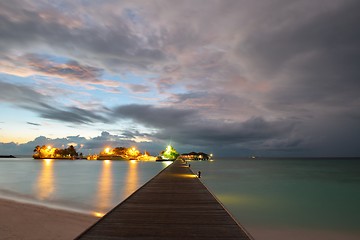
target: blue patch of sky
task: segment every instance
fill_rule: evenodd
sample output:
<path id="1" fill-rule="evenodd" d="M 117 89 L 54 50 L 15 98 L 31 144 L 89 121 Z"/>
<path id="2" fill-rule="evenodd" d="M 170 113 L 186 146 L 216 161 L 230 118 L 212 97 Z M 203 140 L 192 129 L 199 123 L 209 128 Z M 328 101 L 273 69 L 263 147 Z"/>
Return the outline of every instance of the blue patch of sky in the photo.
<path id="1" fill-rule="evenodd" d="M 187 90 L 185 86 L 182 84 L 174 84 L 174 86 L 173 84 L 169 90 L 170 91 L 172 92 L 170 93 L 177 94 L 181 94 L 186 93 L 190 90 Z"/>
<path id="2" fill-rule="evenodd" d="M 4 73 L 0 73 L 0 81 L 13 84 L 17 84 L 29 86 L 33 85 L 34 82 L 32 78 L 30 77 L 24 77 L 8 74 Z"/>
<path id="3" fill-rule="evenodd" d="M 1 122 L 3 122 L 5 126 L 6 124 L 12 125 L 14 122 L 23 121 L 26 123 L 24 119 L 29 122 L 33 122 L 38 123 L 39 118 L 37 114 L 31 111 L 18 107 L 14 107 L 14 105 L 5 103 L 1 103 L 0 105 L 1 113 L 2 111 L 1 118 Z"/>
<path id="4" fill-rule="evenodd" d="M 140 23 L 143 21 L 142 17 L 140 16 L 136 10 L 128 8 L 127 8 L 123 10 L 123 15 L 128 19 L 135 24 Z"/>
<path id="5" fill-rule="evenodd" d="M 151 79 L 157 77 L 157 75 L 155 74 L 147 74 L 137 75 L 133 73 L 129 72 L 122 74 L 112 74 L 105 72 L 104 73 L 102 77 L 104 79 L 109 79 L 121 82 L 136 84 L 150 84 L 148 83 L 149 79 Z"/>

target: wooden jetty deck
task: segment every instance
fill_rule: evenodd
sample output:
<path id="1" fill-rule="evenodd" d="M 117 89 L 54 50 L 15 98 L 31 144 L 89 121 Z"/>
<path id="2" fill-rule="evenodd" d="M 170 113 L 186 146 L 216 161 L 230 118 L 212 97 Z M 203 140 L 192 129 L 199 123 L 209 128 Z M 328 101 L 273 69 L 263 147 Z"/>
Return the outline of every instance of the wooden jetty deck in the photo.
<path id="1" fill-rule="evenodd" d="M 236 222 L 220 203 L 216 199 L 193 173 L 190 168 L 178 160 L 165 169 L 139 189 L 128 198 L 113 209 L 96 223 L 75 239 L 107 240 L 114 239 L 182 239 L 253 239 L 240 224 Z"/>

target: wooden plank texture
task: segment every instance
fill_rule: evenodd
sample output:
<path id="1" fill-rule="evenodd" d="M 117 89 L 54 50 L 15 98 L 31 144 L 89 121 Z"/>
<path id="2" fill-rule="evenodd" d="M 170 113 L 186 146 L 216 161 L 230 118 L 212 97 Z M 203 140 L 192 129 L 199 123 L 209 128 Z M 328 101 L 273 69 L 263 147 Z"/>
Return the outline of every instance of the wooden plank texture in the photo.
<path id="1" fill-rule="evenodd" d="M 177 160 L 157 175 L 128 198 L 117 206 L 77 238 L 83 240 L 87 239 L 96 240 L 102 239 L 106 240 L 121 239 L 144 239 L 148 240 L 155 239 L 226 239 L 253 239 L 231 216 L 193 173 L 190 168 L 181 161 Z"/>

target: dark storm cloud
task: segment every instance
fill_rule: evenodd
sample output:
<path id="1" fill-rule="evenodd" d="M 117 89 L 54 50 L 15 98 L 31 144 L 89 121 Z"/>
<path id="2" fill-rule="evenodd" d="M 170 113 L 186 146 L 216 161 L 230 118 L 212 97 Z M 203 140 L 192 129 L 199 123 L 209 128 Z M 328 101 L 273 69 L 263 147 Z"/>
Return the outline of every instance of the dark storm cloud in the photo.
<path id="1" fill-rule="evenodd" d="M 93 59 L 94 61 L 99 60 L 114 67 L 119 65 L 134 66 L 142 68 L 154 61 L 162 60 L 164 57 L 162 52 L 145 43 L 125 22 L 127 20 L 122 17 L 114 18 L 108 16 L 114 25 L 110 26 L 104 26 L 95 19 L 83 19 L 76 17 L 76 14 L 71 17 L 65 13 L 60 11 L 49 4 L 38 9 L 35 3 L 11 1 L 6 3 L 0 3 L 0 23 L 1 21 L 0 29 L 1 33 L 0 38 L 0 50 L 5 51 L 12 49 L 31 49 L 30 46 L 48 45 L 51 49 L 61 51 L 78 57 L 83 54 L 89 56 L 97 56 L 98 59 Z M 68 12 L 79 10 L 74 5 L 75 9 L 67 9 Z M 152 36 L 149 36 L 148 43 L 157 41 L 151 40 Z"/>
<path id="2" fill-rule="evenodd" d="M 248 146 L 255 143 L 264 142 L 273 139 L 284 138 L 283 143 L 290 136 L 296 124 L 296 121 L 290 120 L 267 121 L 260 117 L 252 118 L 242 122 L 229 122 L 218 120 L 210 120 L 197 111 L 193 110 L 185 110 L 173 108 L 160 107 L 156 107 L 149 105 L 126 105 L 118 107 L 114 111 L 114 116 L 131 119 L 135 122 L 143 124 L 147 126 L 157 128 L 157 132 L 153 134 L 153 137 L 163 140 L 168 140 L 172 138 L 178 143 L 205 146 L 211 144 L 241 145 Z M 294 143 L 294 138 L 290 140 Z"/>
<path id="3" fill-rule="evenodd" d="M 270 95 L 270 107 L 281 108 L 287 105 L 295 106 L 295 109 L 302 108 L 307 104 L 328 106 L 358 103 L 360 87 L 359 81 L 360 75 L 358 64 L 360 60 L 360 30 L 356 23 L 360 21 L 360 16 L 357 11 L 360 7 L 359 1 L 345 1 L 343 5 L 322 13 L 306 21 L 300 21 L 296 24 L 286 26 L 275 31 L 262 31 L 249 36 L 245 43 L 246 49 L 239 45 L 239 54 L 244 54 L 251 59 L 253 64 L 259 67 L 259 71 L 269 78 L 283 78 L 282 73 L 285 73 L 286 79 L 282 79 Z"/>
<path id="4" fill-rule="evenodd" d="M 286 121 L 269 122 L 261 118 L 253 118 L 244 122 L 230 123 L 215 121 L 197 120 L 193 122 L 171 128 L 168 128 L 164 131 L 160 131 L 154 136 L 165 140 L 171 136 L 175 136 L 174 139 L 181 144 L 188 144 L 188 143 L 199 146 L 215 145 L 219 147 L 224 145 L 247 147 L 251 146 L 256 143 L 261 145 L 266 141 L 271 139 L 284 138 L 286 139 L 292 131 L 295 123 Z"/>
<path id="5" fill-rule="evenodd" d="M 180 109 L 170 108 L 162 107 L 164 108 L 157 107 L 150 105 L 145 105 L 131 104 L 129 105 L 125 105 L 117 107 L 113 111 L 113 116 L 120 118 L 129 118 L 137 122 L 145 125 L 150 126 L 161 128 L 165 128 L 171 126 L 176 126 L 182 123 L 182 122 L 190 120 L 192 116 L 195 116 L 196 111 L 192 110 L 184 110 Z"/>
<path id="6" fill-rule="evenodd" d="M 0 101 L 10 103 L 24 109 L 30 110 L 38 114 L 43 118 L 56 120 L 66 122 L 82 124 L 85 124 L 97 122 L 110 122 L 107 118 L 91 111 L 82 109 L 75 107 L 62 107 L 64 106 L 55 107 L 56 102 L 51 99 L 51 97 L 43 95 L 33 90 L 26 86 L 21 86 L 3 82 L 0 81 Z M 53 105 L 48 104 L 50 101 Z"/>
<path id="7" fill-rule="evenodd" d="M 229 120 L 240 121 L 251 116 L 255 116 L 259 115 L 259 107 L 253 102 L 249 99 L 245 97 L 234 94 L 226 94 L 219 92 L 213 93 L 201 91 L 197 92 L 189 92 L 188 93 L 174 94 L 166 100 L 177 106 L 185 108 L 196 109 L 204 115 L 210 118 L 215 119 L 213 118 L 221 119 L 225 118 Z M 241 111 L 236 110 L 241 108 Z"/>
<path id="8" fill-rule="evenodd" d="M 88 124 L 98 122 L 105 122 L 105 123 L 109 122 L 107 118 L 88 110 L 81 109 L 76 107 L 66 107 L 62 109 L 57 108 L 49 106 L 50 105 L 43 105 L 43 108 L 36 109 L 35 111 L 40 114 L 41 117 L 43 118 L 56 120 L 64 122 L 68 122 L 76 124 Z"/>
<path id="9" fill-rule="evenodd" d="M 45 102 L 45 97 L 33 90 L 26 86 L 17 85 L 0 81 L 0 101 L 3 102 L 7 102 L 22 106 L 30 105 L 34 103 L 36 104 L 34 105 L 41 104 L 44 100 Z"/>

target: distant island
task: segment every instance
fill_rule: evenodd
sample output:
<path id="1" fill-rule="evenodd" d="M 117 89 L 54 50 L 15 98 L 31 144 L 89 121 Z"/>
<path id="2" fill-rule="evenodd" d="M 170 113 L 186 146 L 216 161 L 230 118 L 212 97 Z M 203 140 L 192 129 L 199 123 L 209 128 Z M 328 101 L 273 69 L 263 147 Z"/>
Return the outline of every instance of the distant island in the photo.
<path id="1" fill-rule="evenodd" d="M 86 158 L 89 160 L 139 160 L 148 161 L 155 160 L 155 157 L 152 156 L 146 151 L 142 154 L 139 150 L 134 147 L 127 148 L 125 147 L 117 147 L 112 149 L 108 147 L 101 151 L 99 155 L 91 155 Z"/>
<path id="2" fill-rule="evenodd" d="M 207 154 L 203 152 L 192 152 L 188 153 L 184 153 L 179 156 L 179 159 L 186 160 L 211 160 L 213 155 L 211 154 Z"/>
<path id="3" fill-rule="evenodd" d="M 45 145 L 41 146 L 37 145 L 34 149 L 33 159 L 66 159 L 73 160 L 77 159 L 98 160 L 128 160 L 151 161 L 173 161 L 177 159 L 186 160 L 211 160 L 212 154 L 208 154 L 201 152 L 194 152 L 179 154 L 173 146 L 168 145 L 165 150 L 161 151 L 158 156 L 152 156 L 149 152 L 145 151 L 142 153 L 135 147 L 117 147 L 113 148 L 107 147 L 102 150 L 99 154 L 90 154 L 84 157 L 82 153 L 78 153 L 73 145 L 70 145 L 68 148 L 62 149 L 55 148 L 49 145 Z"/>
<path id="4" fill-rule="evenodd" d="M 77 153 L 77 152 L 73 145 L 71 145 L 67 148 L 63 149 L 54 148 L 49 145 L 48 146 L 44 145 L 40 147 L 38 144 L 33 151 L 34 152 L 33 157 L 35 159 L 72 159 L 72 160 L 76 159 L 80 159 L 84 158 L 82 153 Z"/>
<path id="5" fill-rule="evenodd" d="M 0 155 L 0 158 L 17 158 L 15 156 L 11 155 Z"/>

